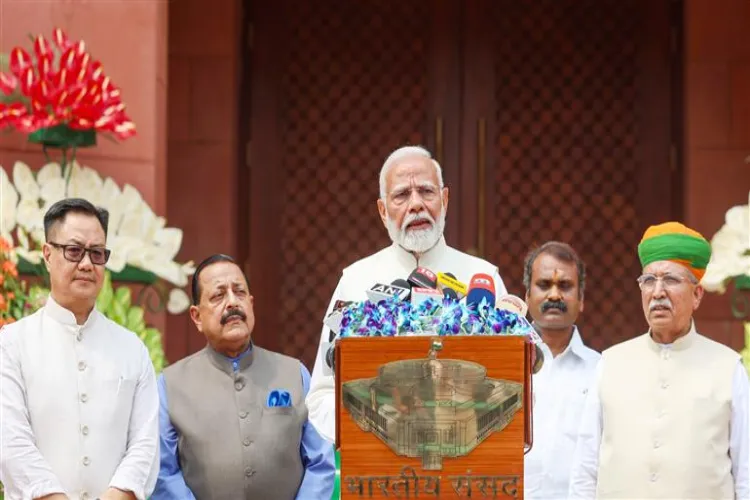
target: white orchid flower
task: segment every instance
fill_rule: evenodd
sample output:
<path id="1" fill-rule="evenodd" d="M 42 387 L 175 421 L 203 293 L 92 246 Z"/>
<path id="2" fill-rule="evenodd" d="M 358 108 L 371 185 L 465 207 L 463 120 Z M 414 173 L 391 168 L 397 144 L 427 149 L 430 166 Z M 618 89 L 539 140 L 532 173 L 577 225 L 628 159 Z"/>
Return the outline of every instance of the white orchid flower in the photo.
<path id="1" fill-rule="evenodd" d="M 161 250 L 157 247 L 150 246 L 148 247 L 144 245 L 139 248 L 132 251 L 128 258 L 128 262 L 140 268 L 151 272 L 161 278 L 180 287 L 187 286 L 187 277 L 182 273 L 181 266 L 173 261 L 164 258 Z"/>
<path id="2" fill-rule="evenodd" d="M 17 223 L 29 232 L 38 227 L 43 227 L 43 218 L 44 214 L 40 208 L 37 199 L 22 198 L 17 207 L 17 211 L 16 215 Z"/>
<path id="3" fill-rule="evenodd" d="M 15 228 L 17 220 L 16 219 L 17 205 L 19 200 L 19 196 L 3 167 L 0 165 L 0 233 L 9 234 Z M 12 239 L 7 240 L 12 242 Z"/>
<path id="4" fill-rule="evenodd" d="M 18 246 L 15 250 L 18 256 L 22 258 L 28 262 L 33 265 L 38 265 L 42 263 L 43 257 L 42 251 L 38 250 L 29 250 Z"/>
<path id="5" fill-rule="evenodd" d="M 13 165 L 13 179 L 0 165 L 0 234 L 11 242 L 14 229 L 17 237 L 17 255 L 35 265 L 42 261 L 41 251 L 32 250 L 44 242 L 43 215 L 55 203 L 67 197 L 80 197 L 109 210 L 108 247 L 113 251 L 106 267 L 114 273 L 122 272 L 128 265 L 150 272 L 177 287 L 185 287 L 195 268 L 194 262 L 179 263 L 174 260 L 182 246 L 183 232 L 180 228 L 167 227 L 166 218 L 157 215 L 134 187 L 128 184 L 121 188 L 112 178 L 103 179 L 96 170 L 82 165 L 75 160 L 64 168 L 57 162 L 48 162 L 35 174 L 27 164 L 18 161 Z M 184 311 L 189 304 L 187 294 L 178 288 L 171 291 L 168 309 L 173 315 Z"/>
<path id="6" fill-rule="evenodd" d="M 111 251 L 111 255 L 106 267 L 113 272 L 122 272 L 128 263 L 130 254 L 143 245 L 142 241 L 136 238 L 131 238 L 120 235 L 115 235 L 108 238 L 107 246 Z"/>
<path id="7" fill-rule="evenodd" d="M 16 232 L 17 238 L 20 248 L 25 249 L 29 249 L 29 241 L 28 234 L 23 227 L 19 227 Z"/>
<path id="8" fill-rule="evenodd" d="M 40 187 L 44 187 L 47 183 L 59 180 L 64 180 L 62 173 L 62 168 L 59 163 L 55 162 L 51 162 L 46 164 L 37 172 L 36 177 L 36 181 Z"/>
<path id="9" fill-rule="evenodd" d="M 29 166 L 22 162 L 18 161 L 14 163 L 13 174 L 13 178 L 14 184 L 22 200 L 38 200 L 40 192 L 39 186 L 32 171 Z"/>
<path id="10" fill-rule="evenodd" d="M 731 207 L 726 213 L 724 225 L 716 232 L 711 241 L 712 255 L 701 284 L 709 291 L 720 293 L 725 293 L 728 280 L 737 276 L 750 275 L 750 255 L 746 255 L 750 247 L 750 209 L 748 205 Z"/>
<path id="11" fill-rule="evenodd" d="M 66 188 L 64 179 L 60 178 L 51 180 L 40 187 L 40 197 L 45 202 L 45 206 L 50 206 L 59 201 L 65 198 Z"/>
<path id="12" fill-rule="evenodd" d="M 179 314 L 187 310 L 191 303 L 187 294 L 182 288 L 175 288 L 170 291 L 167 307 L 168 312 L 172 314 Z"/>
<path id="13" fill-rule="evenodd" d="M 120 225 L 124 211 L 121 200 L 121 191 L 113 179 L 108 177 L 104 181 L 102 188 L 101 204 L 99 205 L 109 210 L 109 231 L 113 234 L 118 234 Z"/>
<path id="14" fill-rule="evenodd" d="M 177 228 L 161 228 L 156 233 L 153 239 L 155 243 L 159 246 L 163 253 L 165 258 L 172 260 L 175 258 L 181 246 L 183 234 L 182 230 Z"/>
<path id="15" fill-rule="evenodd" d="M 78 197 L 86 199 L 96 206 L 100 205 L 103 182 L 97 173 L 93 170 L 87 167 L 81 168 L 78 164 L 74 164 L 68 184 L 67 189 L 67 197 Z"/>

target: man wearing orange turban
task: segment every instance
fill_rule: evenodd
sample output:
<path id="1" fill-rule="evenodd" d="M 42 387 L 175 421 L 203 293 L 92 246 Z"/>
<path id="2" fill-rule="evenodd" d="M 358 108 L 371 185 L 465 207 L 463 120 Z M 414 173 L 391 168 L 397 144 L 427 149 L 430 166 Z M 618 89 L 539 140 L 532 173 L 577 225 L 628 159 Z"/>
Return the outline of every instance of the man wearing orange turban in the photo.
<path id="1" fill-rule="evenodd" d="M 748 375 L 737 352 L 698 333 L 692 316 L 704 296 L 700 282 L 711 255 L 710 245 L 701 234 L 679 223 L 670 222 L 648 228 L 637 249 L 644 273 L 638 278 L 644 312 L 649 328 L 648 332 L 604 351 L 597 370 L 596 380 L 585 405 L 572 471 L 569 498 L 666 499 L 750 499 L 750 473 L 749 390 Z"/>

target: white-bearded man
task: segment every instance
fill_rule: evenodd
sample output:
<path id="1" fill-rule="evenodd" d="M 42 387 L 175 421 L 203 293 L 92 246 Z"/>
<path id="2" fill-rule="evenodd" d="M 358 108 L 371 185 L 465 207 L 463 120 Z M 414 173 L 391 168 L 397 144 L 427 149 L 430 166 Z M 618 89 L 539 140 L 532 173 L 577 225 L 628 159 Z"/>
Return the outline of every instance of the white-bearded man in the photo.
<path id="1" fill-rule="evenodd" d="M 494 280 L 496 297 L 508 293 L 496 267 L 484 260 L 461 252 L 447 245 L 443 235 L 449 196 L 448 188 L 444 186 L 441 167 L 423 147 L 405 146 L 394 151 L 385 161 L 380 172 L 380 194 L 377 204 L 380 217 L 393 243 L 387 247 L 346 267 L 343 272 L 324 317 L 330 313 L 337 301 L 363 301 L 367 299 L 366 290 L 376 283 L 389 283 L 397 279 L 406 279 L 416 267 L 424 267 L 434 272 L 450 272 L 460 281 L 467 283 L 475 273 L 489 274 Z M 311 388 L 306 400 L 309 411 L 309 418 L 320 434 L 331 442 L 335 441 L 335 384 L 332 372 L 325 359 L 331 336 L 330 328 L 324 326 L 321 333 L 319 348 L 312 375 Z"/>

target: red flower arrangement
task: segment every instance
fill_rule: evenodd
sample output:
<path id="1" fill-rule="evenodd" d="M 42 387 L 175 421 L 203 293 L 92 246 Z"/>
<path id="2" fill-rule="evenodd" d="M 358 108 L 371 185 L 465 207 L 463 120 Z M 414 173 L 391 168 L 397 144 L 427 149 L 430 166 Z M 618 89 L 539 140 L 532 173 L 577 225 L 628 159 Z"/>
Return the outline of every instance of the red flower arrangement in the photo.
<path id="1" fill-rule="evenodd" d="M 10 127 L 29 135 L 31 141 L 61 147 L 81 147 L 95 144 L 96 132 L 110 133 L 122 141 L 136 134 L 135 125 L 129 118 L 120 97 L 120 91 L 104 73 L 101 62 L 94 60 L 87 51 L 83 41 L 71 41 L 60 28 L 53 30 L 54 45 L 40 34 L 34 40 L 33 55 L 20 47 L 13 47 L 8 59 L 9 74 L 0 72 L 0 129 Z"/>

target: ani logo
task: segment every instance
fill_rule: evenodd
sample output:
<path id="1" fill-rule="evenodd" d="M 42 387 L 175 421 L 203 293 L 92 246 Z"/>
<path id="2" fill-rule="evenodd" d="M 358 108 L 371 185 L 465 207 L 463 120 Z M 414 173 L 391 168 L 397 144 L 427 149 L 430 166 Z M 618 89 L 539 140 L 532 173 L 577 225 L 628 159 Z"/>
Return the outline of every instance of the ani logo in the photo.
<path id="1" fill-rule="evenodd" d="M 343 406 L 362 430 L 373 433 L 398 455 L 421 459 L 424 470 L 442 470 L 442 458 L 465 456 L 491 435 L 505 428 L 522 405 L 523 384 L 516 382 L 486 378 L 486 367 L 474 362 L 449 359 L 438 359 L 437 354 L 442 348 L 441 340 L 434 340 L 427 358 L 396 361 L 379 367 L 377 377 L 350 381 L 343 384 Z"/>

